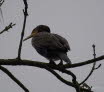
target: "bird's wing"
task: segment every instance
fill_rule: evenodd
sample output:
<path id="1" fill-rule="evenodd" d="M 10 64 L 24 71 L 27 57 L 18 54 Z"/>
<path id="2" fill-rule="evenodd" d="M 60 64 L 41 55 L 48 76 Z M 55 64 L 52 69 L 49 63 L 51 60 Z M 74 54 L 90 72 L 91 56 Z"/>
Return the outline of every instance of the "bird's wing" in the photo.
<path id="1" fill-rule="evenodd" d="M 66 47 L 68 50 L 69 48 L 67 45 L 67 41 L 63 38 L 60 36 L 55 34 L 45 33 L 40 33 L 40 34 L 34 37 L 32 41 L 32 44 L 36 46 L 36 47 L 43 48 L 47 48 L 49 50 L 59 50 L 66 51 Z M 64 43 L 64 41 L 65 41 L 65 42 Z M 66 44 L 65 45 L 65 43 L 66 43 Z"/>
<path id="2" fill-rule="evenodd" d="M 69 44 L 67 40 L 61 36 L 57 34 L 54 34 L 54 35 L 59 41 L 63 46 L 65 48 L 68 50 L 70 50 L 70 48 Z"/>

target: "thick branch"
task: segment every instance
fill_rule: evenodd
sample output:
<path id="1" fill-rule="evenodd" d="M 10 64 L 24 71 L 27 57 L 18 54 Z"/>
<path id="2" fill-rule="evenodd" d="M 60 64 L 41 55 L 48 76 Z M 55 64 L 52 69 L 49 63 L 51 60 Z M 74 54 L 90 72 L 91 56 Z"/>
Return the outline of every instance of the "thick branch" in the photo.
<path id="1" fill-rule="evenodd" d="M 2 66 L 0 66 L 0 69 L 5 73 L 15 82 L 26 92 L 30 92 L 29 91 L 17 78 L 8 70 L 4 67 Z"/>
<path id="2" fill-rule="evenodd" d="M 74 81 L 76 81 L 76 79 L 75 75 L 72 74 L 74 73 L 69 72 L 71 71 L 65 70 L 62 71 L 63 70 L 58 68 L 64 68 L 57 65 L 53 65 L 46 63 L 34 61 L 24 60 L 21 61 L 23 62 L 18 62 L 18 59 L 7 59 L 9 60 L 4 59 L 0 59 L 0 65 L 24 65 L 33 66 L 41 68 L 43 68 L 49 71 L 54 75 L 61 81 L 66 84 L 71 86 L 75 88 L 77 87 L 77 89 L 75 90 L 79 90 L 79 84 L 78 86 L 77 83 L 78 82 L 74 82 L 72 83 L 64 79 L 53 70 L 53 69 L 58 70 L 70 75 L 73 77 Z M 88 90 L 85 92 L 92 92 L 90 91 L 89 90 L 80 88 L 82 90 Z M 99 58 L 101 58 L 100 56 Z M 78 92 L 80 91 L 76 91 Z"/>
<path id="3" fill-rule="evenodd" d="M 70 65 L 67 64 L 62 66 L 54 65 L 48 64 L 50 63 L 45 63 L 36 61 L 22 60 L 22 62 L 18 62 L 18 59 L 0 59 L 0 65 L 14 65 L 12 66 L 21 65 L 32 66 L 46 69 L 56 76 L 56 77 L 64 83 L 68 85 L 73 86 L 75 88 L 76 88 L 75 85 L 72 84 L 76 84 L 78 82 L 74 83 L 70 83 L 70 82 L 65 80 L 60 76 L 54 72 L 55 71 L 51 69 L 53 69 L 58 70 L 70 75 L 73 77 L 74 81 L 76 81 L 76 77 L 72 74 L 74 73 L 70 73 L 72 72 L 66 70 L 64 71 L 65 70 L 62 71 L 62 69 L 69 68 L 79 67 L 85 65 L 98 61 L 103 60 L 104 59 L 104 55 L 102 56 L 101 56 L 97 58 L 85 61 L 86 62 L 77 63 Z M 49 68 L 49 71 L 48 68 L 46 66 L 50 67 Z M 78 84 L 77 87 L 79 90 Z M 86 90 L 88 89 L 84 89 L 82 90 Z M 90 92 L 89 89 L 88 92 Z"/>
<path id="4" fill-rule="evenodd" d="M 0 59 L 0 65 L 15 65 L 13 66 L 19 65 L 32 66 L 43 68 L 44 65 L 49 65 L 47 66 L 53 69 L 56 69 L 57 71 L 57 65 L 51 65 L 48 63 L 41 62 L 37 61 L 23 60 L 21 61 L 23 62 L 18 62 L 18 59 Z M 98 57 L 95 59 L 88 60 L 83 62 L 77 63 L 70 65 L 66 64 L 62 66 L 58 66 L 61 68 L 64 68 L 62 67 L 67 68 L 71 68 L 83 66 L 89 64 L 94 63 L 92 62 L 97 62 L 104 59 L 104 55 L 103 55 L 99 57 Z"/>

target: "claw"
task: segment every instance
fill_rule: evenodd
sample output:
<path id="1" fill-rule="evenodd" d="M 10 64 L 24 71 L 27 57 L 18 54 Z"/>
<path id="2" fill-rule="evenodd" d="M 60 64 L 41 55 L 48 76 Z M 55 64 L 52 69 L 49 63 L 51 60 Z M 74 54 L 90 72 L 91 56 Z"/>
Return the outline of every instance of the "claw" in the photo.
<path id="1" fill-rule="evenodd" d="M 50 60 L 49 64 L 56 65 L 56 63 L 52 60 Z"/>
<path id="2" fill-rule="evenodd" d="M 58 65 L 61 66 L 63 65 L 63 61 L 61 59 L 60 62 Z"/>

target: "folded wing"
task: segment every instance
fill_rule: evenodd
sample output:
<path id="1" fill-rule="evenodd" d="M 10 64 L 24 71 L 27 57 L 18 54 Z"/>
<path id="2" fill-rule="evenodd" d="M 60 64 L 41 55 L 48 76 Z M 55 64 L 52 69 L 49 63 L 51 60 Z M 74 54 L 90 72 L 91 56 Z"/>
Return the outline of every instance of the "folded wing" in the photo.
<path id="1" fill-rule="evenodd" d="M 34 45 L 36 46 L 34 47 L 43 48 L 47 48 L 49 50 L 58 50 L 68 52 L 66 51 L 70 50 L 69 44 L 68 43 L 66 39 L 56 34 L 45 33 L 41 33 L 43 34 L 40 34 L 33 38 L 32 43 Z"/>

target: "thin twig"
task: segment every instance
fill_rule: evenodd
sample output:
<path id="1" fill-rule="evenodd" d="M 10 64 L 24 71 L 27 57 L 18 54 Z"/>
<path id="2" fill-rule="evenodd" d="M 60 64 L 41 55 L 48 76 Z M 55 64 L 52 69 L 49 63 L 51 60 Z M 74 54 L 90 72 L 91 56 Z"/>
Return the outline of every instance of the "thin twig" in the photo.
<path id="1" fill-rule="evenodd" d="M 1 22 L 3 20 L 4 23 L 3 13 L 1 8 L 2 4 L 3 6 L 4 0 L 1 0 L 0 3 L 0 14 L 2 19 Z"/>
<path id="2" fill-rule="evenodd" d="M 76 89 L 77 92 L 80 92 L 80 86 L 78 82 L 76 81 L 76 77 L 74 73 L 73 74 L 70 70 L 66 70 L 66 69 L 59 66 L 57 66 L 57 70 L 58 70 L 63 73 L 70 75 L 71 75 L 73 84 L 75 89 Z"/>
<path id="3" fill-rule="evenodd" d="M 95 70 L 101 67 L 101 64 L 98 65 L 98 66 L 93 69 Z"/>
<path id="4" fill-rule="evenodd" d="M 76 78 L 75 74 L 68 70 L 63 69 L 59 69 L 59 71 L 62 71 L 60 72 L 65 73 L 72 76 L 72 80 L 75 85 L 76 83 Z M 78 83 L 78 82 L 77 81 L 77 83 Z"/>
<path id="5" fill-rule="evenodd" d="M 7 31 L 11 28 L 17 24 L 13 24 L 12 22 L 7 26 L 6 26 L 4 30 L 0 32 L 0 34 L 1 34 Z"/>
<path id="6" fill-rule="evenodd" d="M 64 83 L 70 86 L 74 87 L 73 83 L 70 82 L 64 79 L 57 73 L 52 69 L 47 66 L 46 64 L 44 67 L 44 68 L 50 72 L 57 78 Z"/>
<path id="7" fill-rule="evenodd" d="M 79 84 L 81 85 L 87 81 L 94 71 L 95 69 L 96 62 L 94 62 L 91 70 L 87 77 Z M 93 48 L 93 52 L 94 60 L 96 58 L 95 47 L 94 43 L 92 46 Z"/>
<path id="8" fill-rule="evenodd" d="M 2 66 L 0 66 L 0 69 L 5 73 L 15 82 L 26 92 L 29 92 L 29 90 L 16 78 L 9 70 Z"/>
<path id="9" fill-rule="evenodd" d="M 67 64 L 63 65 L 64 68 L 73 68 L 82 66 L 96 62 L 100 61 L 104 59 L 104 55 L 103 55 L 101 56 L 100 56 L 95 59 L 91 59 L 83 62 L 77 63 L 75 63 L 71 65 Z"/>
<path id="10" fill-rule="evenodd" d="M 76 83 L 78 82 L 75 82 L 71 83 L 71 82 L 64 79 L 57 73 L 52 69 L 47 66 L 45 66 L 45 69 L 52 73 L 52 74 L 62 82 L 69 86 L 71 86 L 75 88 L 76 90 L 76 92 L 80 92 L 80 89 L 82 89 L 82 88 L 79 88 L 81 87 L 77 84 Z M 58 70 L 61 71 L 65 73 L 73 76 L 73 73 L 69 72 L 71 71 L 66 70 L 62 71 L 62 69 Z M 92 91 L 88 91 L 88 89 L 87 92 L 91 92 Z M 86 89 L 83 88 L 84 89 L 82 90 L 86 90 Z M 58 66 L 57 65 L 57 67 L 58 67 Z M 74 76 L 75 78 L 75 75 Z"/>
<path id="11" fill-rule="evenodd" d="M 76 92 L 80 92 L 80 86 L 78 82 L 77 83 L 75 74 L 68 70 L 63 69 L 59 69 L 59 71 L 60 71 L 67 74 L 72 76 L 72 81 L 74 85 L 74 87 L 76 90 Z"/>
<path id="12" fill-rule="evenodd" d="M 24 35 L 25 28 L 26 24 L 27 17 L 28 15 L 27 11 L 28 7 L 27 0 L 23 0 L 25 7 L 25 9 L 23 11 L 24 15 L 24 19 L 23 28 L 21 33 L 21 37 L 19 45 L 18 53 L 18 57 L 17 57 L 20 61 L 21 57 L 21 52 L 22 46 L 22 42 Z"/>
<path id="13" fill-rule="evenodd" d="M 1 0 L 0 3 L 0 8 L 4 2 L 4 0 Z"/>
<path id="14" fill-rule="evenodd" d="M 59 66 L 57 66 L 57 70 L 58 70 L 63 73 L 65 73 L 72 76 L 72 81 L 75 85 L 76 81 L 76 77 L 75 74 L 70 71 L 71 70 L 66 70 L 66 69 Z"/>

